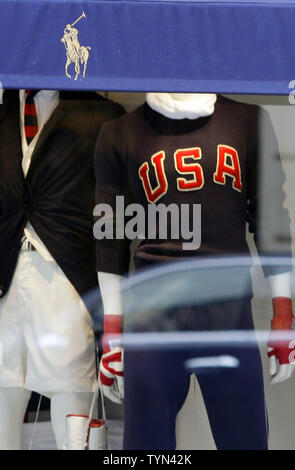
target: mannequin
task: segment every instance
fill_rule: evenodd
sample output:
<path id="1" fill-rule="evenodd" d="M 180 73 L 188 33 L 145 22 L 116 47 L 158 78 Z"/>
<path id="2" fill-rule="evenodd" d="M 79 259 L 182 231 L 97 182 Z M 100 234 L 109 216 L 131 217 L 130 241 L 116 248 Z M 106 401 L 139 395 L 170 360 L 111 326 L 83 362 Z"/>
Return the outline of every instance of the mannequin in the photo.
<path id="1" fill-rule="evenodd" d="M 179 120 L 195 120 L 213 115 L 216 99 L 216 95 L 176 94 L 147 94 L 147 102 L 151 109 L 170 119 Z M 115 267 L 113 273 L 98 270 L 98 276 L 104 308 L 105 322 L 105 333 L 119 333 L 123 321 L 119 319 L 122 312 L 120 305 L 120 275 L 114 273 Z M 101 375 L 105 395 L 119 403 L 124 395 L 123 386 L 123 350 L 119 347 L 107 349 L 101 361 Z M 275 316 L 279 313 L 276 307 L 277 299 L 285 301 L 288 305 L 288 318 L 293 318 L 291 303 L 290 275 L 287 271 L 280 273 L 267 273 L 274 303 Z M 272 354 L 273 348 L 269 347 L 270 357 L 269 363 L 270 367 L 271 383 L 277 383 L 289 378 L 294 369 L 294 364 L 290 363 L 276 362 L 281 357 Z M 99 162 L 99 157 L 103 158 L 103 149 L 107 156 L 109 149 L 108 144 L 97 147 L 96 165 L 101 169 Z M 133 447 L 132 440 L 129 439 L 126 449 L 140 448 L 138 442 Z M 105 264 L 98 262 L 98 268 Z M 128 141 L 132 149 L 132 140 Z M 151 447 L 164 449 L 167 447 Z M 168 445 L 173 445 L 170 440 Z M 102 201 L 98 197 L 97 202 Z M 133 379 L 136 383 L 136 375 Z M 140 415 L 139 420 L 144 419 Z M 138 428 L 137 434 L 141 433 Z M 147 445 L 147 449 L 152 448 Z M 97 186 L 99 192 L 99 184 Z"/>
<path id="2" fill-rule="evenodd" d="M 93 93 L 80 94 L 38 89 L 33 95 L 29 89 L 4 92 L 4 103 L 0 110 L 0 165 L 2 177 L 0 184 L 1 201 L 0 222 L 0 245 L 6 249 L 0 252 L 0 339 L 3 351 L 3 360 L 0 366 L 0 449 L 21 449 L 21 427 L 32 390 L 51 399 L 51 419 L 58 449 L 67 449 L 66 434 L 66 415 L 71 414 L 88 415 L 96 382 L 95 341 L 90 307 L 85 296 L 92 290 L 97 291 L 96 272 L 93 264 L 92 213 L 94 190 L 94 179 L 92 171 L 92 157 L 97 132 L 103 121 L 116 117 L 125 112 L 120 106 Z M 27 99 L 31 95 L 34 103 L 28 104 Z"/>
<path id="3" fill-rule="evenodd" d="M 0 388 L 1 433 L 1 449 L 16 450 L 21 450 L 21 439 L 22 425 L 24 417 L 30 397 L 31 391 L 20 388 Z M 92 393 L 56 393 L 52 394 L 43 392 L 43 394 L 51 398 L 51 421 L 56 441 L 57 449 L 63 450 L 67 450 L 66 433 L 66 421 L 65 417 L 75 411 L 75 414 L 88 415 L 92 397 Z"/>

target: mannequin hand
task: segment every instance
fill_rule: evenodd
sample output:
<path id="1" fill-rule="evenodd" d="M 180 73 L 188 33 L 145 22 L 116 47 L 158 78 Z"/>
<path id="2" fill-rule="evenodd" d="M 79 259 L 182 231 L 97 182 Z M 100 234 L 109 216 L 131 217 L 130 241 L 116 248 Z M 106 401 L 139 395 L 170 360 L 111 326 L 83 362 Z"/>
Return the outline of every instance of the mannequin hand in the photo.
<path id="1" fill-rule="evenodd" d="M 121 403 L 124 396 L 123 357 L 124 353 L 122 347 L 114 347 L 108 352 L 104 352 L 101 359 L 100 364 L 100 379 L 104 395 L 112 401 L 116 403 Z"/>
<path id="2" fill-rule="evenodd" d="M 269 369 L 271 377 L 271 384 L 279 383 L 289 378 L 292 374 L 295 368 L 295 331 L 294 333 L 294 340 L 287 339 L 285 340 L 280 340 L 273 338 L 271 334 L 268 343 Z M 292 332 L 293 324 L 294 317 L 292 311 L 292 302 L 290 298 L 284 297 L 277 297 L 273 299 L 273 309 L 274 313 L 272 322 L 271 323 L 271 327 L 272 331 L 280 331 Z"/>
<path id="3" fill-rule="evenodd" d="M 104 334 L 102 342 L 103 348 L 103 352 L 100 364 L 100 379 L 104 395 L 112 401 L 116 403 L 121 403 L 124 396 L 124 377 L 123 369 L 124 371 L 123 357 L 124 355 L 123 348 L 117 345 L 112 345 L 109 339 L 109 335 L 119 335 L 122 331 L 122 315 L 104 315 Z"/>

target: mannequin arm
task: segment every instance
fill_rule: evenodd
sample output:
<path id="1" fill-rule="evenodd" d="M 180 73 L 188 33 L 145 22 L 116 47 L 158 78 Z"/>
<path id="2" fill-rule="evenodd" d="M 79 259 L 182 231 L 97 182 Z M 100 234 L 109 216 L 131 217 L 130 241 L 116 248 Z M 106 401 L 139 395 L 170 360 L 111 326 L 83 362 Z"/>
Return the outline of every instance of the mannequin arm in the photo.
<path id="1" fill-rule="evenodd" d="M 291 272 L 268 276 L 273 302 L 273 311 L 272 330 L 286 329 L 287 330 L 292 329 L 293 323 L 293 319 L 291 293 Z M 294 351 L 293 353 L 294 345 L 294 341 L 289 342 L 285 341 L 278 342 L 270 340 L 268 343 L 269 359 L 269 367 L 271 378 L 271 384 L 282 382 L 291 376 L 294 370 Z"/>
<path id="2" fill-rule="evenodd" d="M 122 310 L 120 290 L 120 284 L 123 277 L 119 275 L 115 274 L 102 272 L 98 272 L 97 275 L 101 293 L 104 310 L 104 315 L 122 315 Z"/>
<path id="3" fill-rule="evenodd" d="M 272 298 L 279 297 L 284 297 L 291 298 L 291 273 L 289 272 L 285 272 L 287 273 L 283 273 L 274 275 L 269 275 L 268 277 L 268 281 L 270 286 Z"/>
<path id="4" fill-rule="evenodd" d="M 122 309 L 120 287 L 122 276 L 114 274 L 102 272 L 98 272 L 97 275 L 101 293 L 104 310 L 104 323 L 103 352 L 100 364 L 100 379 L 102 386 L 104 395 L 114 402 L 121 403 L 124 396 L 123 359 L 123 349 L 119 346 L 113 346 L 107 337 L 113 334 L 120 334 L 122 331 Z"/>

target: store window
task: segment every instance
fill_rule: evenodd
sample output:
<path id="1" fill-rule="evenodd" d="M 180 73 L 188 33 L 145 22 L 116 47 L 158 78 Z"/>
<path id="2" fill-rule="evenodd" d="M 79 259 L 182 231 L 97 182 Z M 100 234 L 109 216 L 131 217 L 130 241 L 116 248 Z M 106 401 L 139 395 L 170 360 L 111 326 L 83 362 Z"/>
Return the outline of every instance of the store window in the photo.
<path id="1" fill-rule="evenodd" d="M 295 76 L 287 32 L 293 30 L 293 1 L 222 2 L 204 1 L 129 2 L 34 0 L 0 2 L 0 224 L 0 449 L 125 450 L 152 451 L 184 450 L 224 450 L 293 449 L 295 350 L 293 303 L 294 271 L 294 166 Z M 115 454 L 104 454 L 107 463 L 117 463 Z"/>

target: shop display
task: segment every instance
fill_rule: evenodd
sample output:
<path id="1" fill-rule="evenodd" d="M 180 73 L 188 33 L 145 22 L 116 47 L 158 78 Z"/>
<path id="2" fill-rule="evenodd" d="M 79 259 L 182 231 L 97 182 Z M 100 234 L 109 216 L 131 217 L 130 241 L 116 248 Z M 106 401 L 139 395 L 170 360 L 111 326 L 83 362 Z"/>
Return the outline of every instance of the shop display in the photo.
<path id="1" fill-rule="evenodd" d="M 187 358 L 209 354 L 220 354 L 220 350 L 151 351 L 124 349 L 108 340 L 108 334 L 120 335 L 126 327 L 120 289 L 134 262 L 137 273 L 185 260 L 246 257 L 250 254 L 245 234 L 246 224 L 253 235 L 260 260 L 273 255 L 274 266 L 263 265 L 263 273 L 270 287 L 267 310 L 270 316 L 259 324 L 259 329 L 268 328 L 272 311 L 271 330 L 292 330 L 294 322 L 290 276 L 291 250 L 290 222 L 287 208 L 292 209 L 293 124 L 287 123 L 295 100 L 295 53 L 291 45 L 295 11 L 295 0 L 201 0 L 195 1 L 37 0 L 0 0 L 0 448 L 20 448 L 20 428 L 32 389 L 51 398 L 51 417 L 58 448 L 64 448 L 65 414 L 87 414 L 96 379 L 93 320 L 100 337 L 103 323 L 96 315 L 101 290 L 104 318 L 100 373 L 104 394 L 112 401 L 121 404 L 125 398 L 125 449 L 175 449 L 175 418 L 187 395 L 189 375 L 182 367 Z M 231 349 L 241 365 L 237 372 L 198 376 L 217 449 L 267 449 L 268 439 L 260 353 L 256 341 L 251 351 Z M 214 325 L 228 330 L 253 330 L 251 276 L 246 272 L 247 287 L 240 300 L 230 299 L 203 307 L 188 305 L 159 308 L 159 317 L 148 317 L 130 331 L 164 331 L 167 327 L 180 331 L 209 331 Z M 271 333 L 268 341 L 267 380 L 274 385 L 292 376 L 295 357 L 294 342 L 280 341 Z M 272 445 L 292 447 L 293 407 L 278 393 L 269 394 Z M 269 114 L 258 107 L 235 102 L 244 99 L 262 104 L 278 103 L 288 109 L 273 123 L 282 141 L 291 139 L 281 155 L 289 173 L 286 186 L 277 144 Z M 133 94 L 147 92 L 145 104 L 126 116 L 122 107 L 92 91 L 123 93 L 122 102 L 133 109 Z M 168 219 L 163 225 L 149 224 L 149 207 L 172 205 L 171 214 L 183 215 L 183 219 Z M 125 222 L 133 234 L 137 231 L 141 243 L 130 253 L 131 239 L 124 237 Z M 145 215 L 139 228 L 131 218 L 133 203 L 141 206 Z M 96 206 L 102 204 L 111 208 L 112 221 Z M 95 202 L 93 156 L 98 133 L 95 157 L 97 190 Z M 18 88 L 43 89 L 34 96 Z M 92 239 L 105 229 L 109 237 L 103 238 Z M 156 240 L 152 235 L 165 234 L 167 239 Z M 84 444 L 75 424 L 72 430 Z M 122 212 L 128 207 L 129 214 L 123 221 Z M 285 267 L 278 268 L 280 259 L 284 259 Z"/>
<path id="2" fill-rule="evenodd" d="M 121 115 L 124 111 L 121 106 L 95 93 L 84 94 L 43 90 L 35 92 L 22 90 L 9 90 L 4 93 L 0 124 L 0 280 L 1 288 L 0 311 L 0 338 L 2 349 L 2 360 L 0 366 L 0 445 L 2 449 L 20 448 L 21 426 L 31 391 L 36 391 L 51 398 L 51 416 L 58 448 L 62 448 L 65 435 L 65 415 L 70 414 L 87 414 L 96 382 L 96 364 L 93 325 L 87 302 L 87 293 L 97 290 L 97 282 L 94 259 L 95 248 L 92 238 L 92 217 L 95 181 L 93 167 L 93 154 L 97 134 L 103 122 Z M 25 101 L 29 95 L 30 102 Z"/>
<path id="3" fill-rule="evenodd" d="M 270 252 L 263 233 L 268 231 L 268 222 L 261 201 L 264 197 L 267 180 L 260 181 L 266 164 L 270 174 L 276 174 L 271 181 L 271 191 L 276 193 L 276 206 L 272 208 L 274 217 L 280 213 L 280 220 L 289 236 L 289 248 L 283 255 L 291 256 L 288 212 L 283 207 L 284 196 L 282 190 L 284 179 L 273 129 L 267 113 L 256 106 L 244 104 L 219 96 L 214 106 L 212 99 L 207 113 L 200 113 L 197 95 L 188 95 L 172 94 L 160 105 L 148 94 L 146 103 L 131 113 L 103 126 L 96 148 L 96 204 L 108 204 L 116 214 L 115 196 L 125 196 L 125 205 L 135 203 L 143 207 L 147 218 L 149 204 L 177 205 L 188 204 L 191 212 L 195 203 L 201 204 L 202 215 L 202 239 L 199 249 L 183 250 L 184 239 L 174 240 L 171 236 L 172 227 L 168 227 L 167 240 L 145 237 L 135 251 L 134 260 L 136 269 L 143 270 L 160 264 L 183 259 L 221 256 L 249 255 L 249 249 L 246 240 L 246 222 L 254 235 L 260 255 Z M 125 449 L 175 449 L 175 418 L 185 399 L 190 375 L 183 368 L 184 360 L 193 354 L 191 350 L 175 351 L 139 350 L 124 352 L 125 398 Z M 219 376 L 201 376 L 199 380 L 216 444 L 219 449 L 267 449 L 267 433 L 261 361 L 257 345 L 250 350 L 225 348 L 223 352 L 230 351 L 241 360 L 238 370 Z M 96 244 L 97 268 L 104 303 L 107 308 L 105 312 L 106 331 L 116 333 L 120 331 L 122 321 L 116 311 L 111 312 L 111 283 L 116 287 L 118 276 L 128 273 L 130 258 L 130 239 L 114 235 L 114 239 L 98 240 Z M 211 330 L 217 321 L 221 322 L 220 329 L 252 330 L 253 326 L 250 302 L 251 294 L 237 301 L 203 307 L 185 306 L 184 310 L 175 309 L 174 314 L 179 322 L 179 330 Z M 291 329 L 292 311 L 288 268 L 271 269 L 264 265 L 265 274 L 270 278 L 274 303 L 274 317 L 287 318 L 287 329 Z M 107 396 L 112 397 L 116 388 L 116 380 L 123 372 L 123 350 L 117 347 L 103 355 L 101 377 Z M 278 379 L 283 380 L 291 374 L 293 367 L 288 358 L 293 350 L 288 344 L 270 344 L 280 364 Z M 96 215 L 99 225 L 107 222 L 97 209 Z M 159 218 L 154 231 L 158 236 L 161 230 Z M 147 320 L 142 331 L 153 331 Z M 117 386 L 117 395 L 114 399 L 120 400 L 120 387 Z M 191 110 L 194 105 L 196 112 L 194 117 Z M 116 225 L 112 233 L 119 233 Z M 171 99 L 175 107 L 174 112 L 171 106 Z"/>

